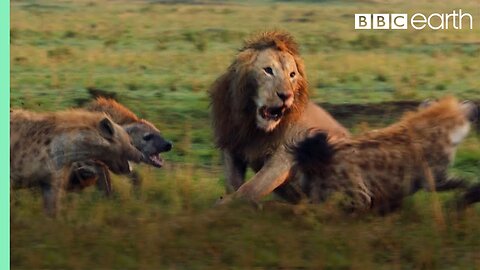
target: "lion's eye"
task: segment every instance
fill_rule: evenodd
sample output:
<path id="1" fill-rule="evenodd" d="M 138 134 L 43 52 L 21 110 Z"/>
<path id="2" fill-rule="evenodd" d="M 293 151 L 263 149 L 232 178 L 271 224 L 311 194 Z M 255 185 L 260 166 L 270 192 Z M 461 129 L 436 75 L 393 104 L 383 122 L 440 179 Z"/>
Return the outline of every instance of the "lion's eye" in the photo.
<path id="1" fill-rule="evenodd" d="M 264 70 L 265 72 L 271 75 L 273 75 L 273 71 L 271 67 L 265 67 Z"/>
<path id="2" fill-rule="evenodd" d="M 291 72 L 290 75 L 291 78 L 294 78 L 296 74 L 295 72 Z"/>

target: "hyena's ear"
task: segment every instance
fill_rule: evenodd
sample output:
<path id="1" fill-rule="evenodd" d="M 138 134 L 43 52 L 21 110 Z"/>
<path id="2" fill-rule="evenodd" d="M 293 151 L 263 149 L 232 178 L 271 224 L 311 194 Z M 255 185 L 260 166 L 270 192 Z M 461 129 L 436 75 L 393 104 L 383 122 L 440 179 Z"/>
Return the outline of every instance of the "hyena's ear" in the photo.
<path id="1" fill-rule="evenodd" d="M 99 122 L 99 126 L 98 127 L 101 135 L 105 138 L 109 140 L 113 139 L 115 133 L 114 129 L 113 124 L 109 118 L 105 117 Z"/>
<path id="2" fill-rule="evenodd" d="M 461 103 L 461 108 L 464 113 L 469 120 L 469 121 L 474 122 L 478 120 L 479 118 L 479 111 L 478 107 L 474 102 L 467 100 L 466 100 Z"/>
<path id="3" fill-rule="evenodd" d="M 431 106 L 432 105 L 438 101 L 433 99 L 426 99 L 420 103 L 418 107 L 419 110 L 424 109 Z"/>

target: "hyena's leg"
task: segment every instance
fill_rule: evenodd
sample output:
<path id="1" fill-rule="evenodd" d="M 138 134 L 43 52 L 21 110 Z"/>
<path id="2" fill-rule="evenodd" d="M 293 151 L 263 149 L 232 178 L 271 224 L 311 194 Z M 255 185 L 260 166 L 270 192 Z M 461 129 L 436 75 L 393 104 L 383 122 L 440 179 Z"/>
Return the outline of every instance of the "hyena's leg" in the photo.
<path id="1" fill-rule="evenodd" d="M 480 202 L 480 182 L 469 187 L 461 194 L 456 198 L 456 205 L 458 210 L 462 210 L 469 206 L 469 205 Z"/>
<path id="2" fill-rule="evenodd" d="M 68 191 L 80 191 L 89 186 L 93 185 L 97 182 L 98 176 L 96 170 L 96 166 L 90 161 L 84 161 L 82 162 L 74 162 L 71 167 L 71 171 L 69 177 L 66 189 Z"/>
<path id="3" fill-rule="evenodd" d="M 103 192 L 107 197 L 111 195 L 112 193 L 111 179 L 108 167 L 102 164 L 97 164 L 96 168 L 95 169 L 97 176 L 97 182 L 96 182 L 98 190 Z"/>
<path id="4" fill-rule="evenodd" d="M 454 177 L 449 177 L 446 173 L 442 173 L 442 174 L 436 176 L 435 183 L 435 187 L 437 191 L 447 191 L 457 189 L 464 189 L 468 188 L 469 184 L 468 183 L 465 179 Z"/>
<path id="5" fill-rule="evenodd" d="M 42 184 L 41 189 L 42 187 L 42 194 L 43 198 L 44 210 L 47 215 L 51 217 L 55 217 L 60 209 L 60 201 L 64 191 L 65 187 L 65 182 L 67 181 L 69 170 L 63 169 L 54 173 L 52 177 L 51 181 Z"/>
<path id="6" fill-rule="evenodd" d="M 91 160 L 87 160 L 89 161 L 75 162 L 72 167 L 67 187 L 67 191 L 80 191 L 89 186 L 96 185 L 99 190 L 105 193 L 107 196 L 111 194 L 111 181 L 108 169 L 108 167 L 99 161 Z"/>
<path id="7" fill-rule="evenodd" d="M 43 185 L 42 186 L 42 192 L 43 200 L 44 210 L 47 215 L 51 217 L 55 217 L 57 212 L 58 205 L 58 191 L 53 188 L 50 184 L 45 184 Z"/>
<path id="8" fill-rule="evenodd" d="M 301 202 L 302 200 L 306 200 L 307 198 L 306 196 L 302 191 L 299 181 L 295 181 L 295 179 L 292 179 L 292 180 L 281 185 L 277 188 L 273 192 L 282 199 L 290 203 L 297 204 Z"/>
<path id="9" fill-rule="evenodd" d="M 133 191 L 138 193 L 140 190 L 142 183 L 142 179 L 140 174 L 136 171 L 132 171 L 129 175 L 128 173 L 128 178 L 129 178 L 132 184 L 132 187 Z"/>
<path id="10" fill-rule="evenodd" d="M 430 192 L 434 190 L 437 191 L 448 191 L 458 189 L 465 189 L 469 187 L 468 183 L 465 179 L 454 177 L 450 177 L 445 170 L 438 171 L 432 174 L 432 168 L 425 165 L 423 178 L 425 178 L 423 184 L 424 190 Z M 432 188 L 432 183 L 434 185 Z"/>
<path id="11" fill-rule="evenodd" d="M 343 205 L 345 209 L 349 212 L 362 212 L 369 211 L 372 207 L 372 200 L 371 193 L 364 181 L 362 175 L 358 172 L 350 171 L 351 181 L 347 181 L 350 186 L 348 187 L 344 187 L 346 191 L 346 194 L 348 198 Z M 347 173 L 342 175 L 349 175 Z"/>
<path id="12" fill-rule="evenodd" d="M 372 199 L 368 192 L 361 189 L 355 188 L 354 189 L 353 187 L 346 191 L 347 198 L 346 200 L 342 202 L 342 208 L 343 208 L 348 212 L 365 212 L 370 210 L 372 206 Z"/>

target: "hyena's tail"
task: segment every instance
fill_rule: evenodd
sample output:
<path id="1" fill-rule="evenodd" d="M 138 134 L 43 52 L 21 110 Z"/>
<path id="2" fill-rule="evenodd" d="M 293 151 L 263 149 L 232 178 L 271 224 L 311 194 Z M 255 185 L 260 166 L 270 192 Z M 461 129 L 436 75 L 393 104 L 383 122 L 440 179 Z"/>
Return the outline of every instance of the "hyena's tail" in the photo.
<path id="1" fill-rule="evenodd" d="M 480 202 L 480 184 L 474 184 L 466 189 L 457 199 L 457 206 L 459 209 L 463 209 L 472 204 Z"/>
<path id="2" fill-rule="evenodd" d="M 296 164 L 302 171 L 307 172 L 314 172 L 319 169 L 323 166 L 329 163 L 334 154 L 334 150 L 332 146 L 328 141 L 328 135 L 325 133 L 318 133 L 313 136 L 308 138 L 307 138 L 299 143 L 293 148 L 293 152 L 294 158 Z"/>

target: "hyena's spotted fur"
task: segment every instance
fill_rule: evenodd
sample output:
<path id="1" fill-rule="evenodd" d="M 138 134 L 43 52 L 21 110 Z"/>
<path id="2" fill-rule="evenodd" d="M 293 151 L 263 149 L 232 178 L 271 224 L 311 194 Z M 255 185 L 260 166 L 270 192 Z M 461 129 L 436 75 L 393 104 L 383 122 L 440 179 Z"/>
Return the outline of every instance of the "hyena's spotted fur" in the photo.
<path id="1" fill-rule="evenodd" d="M 106 113 L 118 124 L 122 126 L 129 135 L 135 147 L 143 153 L 142 162 L 158 168 L 163 167 L 163 160 L 159 153 L 171 151 L 172 146 L 171 142 L 165 140 L 158 129 L 151 123 L 144 119 L 137 117 L 134 113 L 124 106 L 112 99 L 100 97 L 87 106 L 87 110 Z M 110 180 L 107 168 L 100 162 L 96 162 L 92 160 L 87 163 L 75 164 L 75 166 L 70 174 L 72 185 L 76 185 L 80 189 L 92 184 L 96 182 L 99 189 L 103 191 L 108 195 L 111 190 Z M 129 176 L 134 186 L 139 186 L 141 181 L 138 173 L 134 171 Z M 84 182 L 85 186 L 79 184 Z"/>
<path id="2" fill-rule="evenodd" d="M 345 207 L 351 210 L 364 210 L 373 209 L 385 213 L 398 207 L 404 197 L 415 192 L 421 188 L 429 190 L 436 189 L 448 189 L 464 185 L 463 181 L 447 181 L 447 168 L 452 161 L 458 144 L 465 138 L 469 131 L 471 123 L 477 115 L 476 106 L 470 102 L 458 102 L 454 97 L 448 97 L 429 105 L 422 107 L 416 112 L 406 114 L 400 121 L 386 128 L 369 132 L 349 139 L 330 144 L 325 134 L 318 134 L 300 143 L 295 150 L 297 166 L 305 175 L 302 185 L 304 190 L 312 202 L 317 203 L 326 200 L 331 194 L 339 192 L 344 195 L 347 199 L 343 201 Z"/>
<path id="3" fill-rule="evenodd" d="M 12 110 L 10 117 L 10 179 L 12 188 L 32 187 L 36 186 L 42 188 L 45 211 L 52 216 L 56 213 L 61 192 L 68 187 L 68 177 L 74 163 L 90 160 L 98 160 L 115 173 L 128 173 L 130 169 L 129 161 L 140 162 L 142 155 L 131 143 L 130 138 L 123 128 L 116 124 L 104 113 L 89 112 L 84 110 L 72 110 L 48 113 L 40 113 L 21 110 Z"/>

